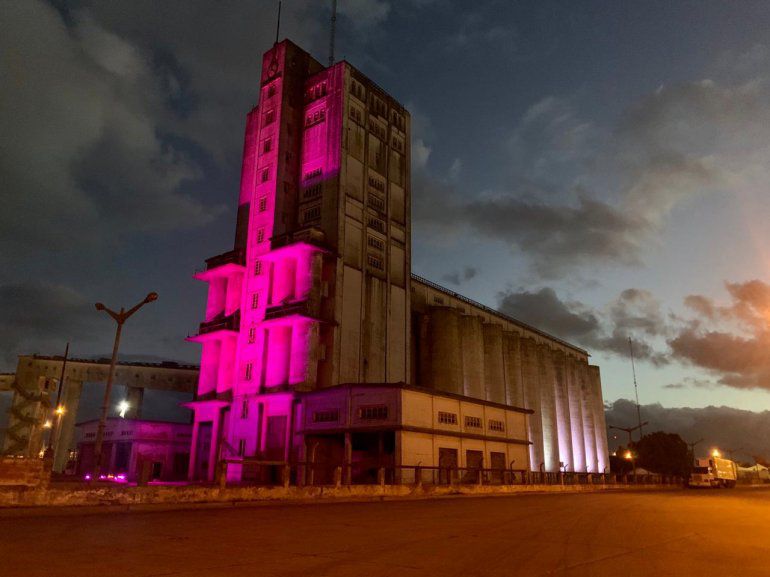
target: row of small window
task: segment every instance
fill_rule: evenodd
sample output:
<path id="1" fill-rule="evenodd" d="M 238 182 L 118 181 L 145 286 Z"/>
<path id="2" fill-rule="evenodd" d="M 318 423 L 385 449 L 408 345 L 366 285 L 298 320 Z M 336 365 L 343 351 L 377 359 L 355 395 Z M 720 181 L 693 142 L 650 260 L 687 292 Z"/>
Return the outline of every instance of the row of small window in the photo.
<path id="1" fill-rule="evenodd" d="M 384 405 L 372 405 L 359 408 L 357 413 L 360 420 L 384 420 L 388 418 L 388 406 Z M 312 422 L 317 423 L 339 422 L 339 409 L 323 409 L 325 410 L 313 411 Z"/>
<path id="2" fill-rule="evenodd" d="M 306 91 L 305 96 L 306 102 L 311 102 L 326 95 L 327 93 L 327 81 L 322 81 L 312 86 Z"/>
<path id="3" fill-rule="evenodd" d="M 313 199 L 321 196 L 323 189 L 323 185 L 319 183 L 314 185 L 307 188 L 303 191 L 303 199 Z"/>
<path id="4" fill-rule="evenodd" d="M 374 209 L 379 212 L 385 212 L 385 203 L 384 199 L 370 193 L 367 200 L 367 204 Z"/>
<path id="5" fill-rule="evenodd" d="M 369 253 L 367 255 L 367 264 L 372 268 L 380 271 L 384 271 L 384 261 L 380 256 Z"/>
<path id="6" fill-rule="evenodd" d="M 381 240 L 372 236 L 367 236 L 367 243 L 369 247 L 374 248 L 383 252 L 385 248 L 385 243 Z"/>
<path id="7" fill-rule="evenodd" d="M 306 182 L 313 179 L 320 177 L 323 173 L 323 169 L 319 167 L 310 171 L 304 175 L 303 180 Z"/>
<path id="8" fill-rule="evenodd" d="M 384 194 L 385 192 L 385 183 L 380 179 L 373 176 L 368 176 L 368 185 L 372 188 Z"/>
<path id="9" fill-rule="evenodd" d="M 386 228 L 385 222 L 378 218 L 374 217 L 370 217 L 367 222 L 368 226 L 373 229 L 381 233 L 385 234 Z"/>
<path id="10" fill-rule="evenodd" d="M 311 112 L 308 112 L 305 117 L 305 126 L 307 127 L 312 126 L 321 122 L 325 121 L 326 115 L 326 109 L 318 109 Z"/>
<path id="11" fill-rule="evenodd" d="M 439 424 L 458 425 L 458 418 L 456 413 L 442 411 L 438 411 L 438 420 Z M 464 422 L 466 428 L 473 428 L 482 429 L 482 420 L 480 417 L 470 416 L 465 416 Z M 503 421 L 492 419 L 488 419 L 488 427 L 490 431 L 505 432 L 505 425 Z"/>
<path id="12" fill-rule="evenodd" d="M 320 204 L 309 208 L 303 211 L 302 221 L 304 225 L 305 224 L 319 220 L 321 215 L 321 208 Z"/>
<path id="13" fill-rule="evenodd" d="M 363 85 L 358 82 L 352 79 L 351 81 L 350 93 L 362 102 L 366 102 L 366 93 Z"/>
<path id="14" fill-rule="evenodd" d="M 385 128 L 378 123 L 370 121 L 369 124 L 369 131 L 383 142 L 387 142 L 387 132 Z M 354 106 L 350 106 L 349 115 L 352 120 L 363 127 L 364 125 L 364 119 L 362 111 L 358 108 Z M 391 140 L 391 147 L 404 154 L 405 146 L 403 140 L 394 134 Z"/>

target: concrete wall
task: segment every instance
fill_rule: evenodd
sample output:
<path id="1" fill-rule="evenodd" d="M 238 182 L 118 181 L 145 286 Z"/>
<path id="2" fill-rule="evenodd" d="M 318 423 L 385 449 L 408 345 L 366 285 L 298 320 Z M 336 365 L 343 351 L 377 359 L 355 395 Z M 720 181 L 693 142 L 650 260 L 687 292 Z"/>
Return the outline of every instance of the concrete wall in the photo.
<path id="1" fill-rule="evenodd" d="M 502 315 L 421 279 L 412 279 L 412 353 L 416 366 L 410 377 L 415 384 L 486 400 L 525 408 L 534 411 L 528 420 L 528 437 L 532 442 L 529 452 L 529 461 L 534 470 L 556 471 L 601 472 L 608 462 L 601 384 L 598 368 L 589 366 L 586 352 L 534 328 Z"/>

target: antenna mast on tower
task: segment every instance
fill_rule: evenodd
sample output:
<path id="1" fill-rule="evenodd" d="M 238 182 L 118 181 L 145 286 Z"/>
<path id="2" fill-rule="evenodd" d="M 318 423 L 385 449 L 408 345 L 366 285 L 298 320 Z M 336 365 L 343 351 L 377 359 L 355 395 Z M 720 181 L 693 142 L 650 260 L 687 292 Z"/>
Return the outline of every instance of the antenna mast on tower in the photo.
<path id="1" fill-rule="evenodd" d="M 330 32 L 329 55 L 329 68 L 334 64 L 335 38 L 336 29 L 337 9 L 337 0 L 332 0 L 332 8 L 331 21 Z"/>
<path id="2" fill-rule="evenodd" d="M 279 0 L 278 5 L 277 23 L 276 27 L 276 31 L 275 44 L 277 44 L 279 40 L 280 27 L 281 9 L 281 4 L 282 4 L 281 0 Z"/>
<path id="3" fill-rule="evenodd" d="M 638 420 L 638 426 L 641 440 L 643 434 L 641 417 L 639 400 L 638 391 L 637 380 L 635 371 L 634 356 L 632 341 L 631 336 L 628 339 L 631 360 L 632 368 L 633 380 L 635 392 L 636 404 Z"/>

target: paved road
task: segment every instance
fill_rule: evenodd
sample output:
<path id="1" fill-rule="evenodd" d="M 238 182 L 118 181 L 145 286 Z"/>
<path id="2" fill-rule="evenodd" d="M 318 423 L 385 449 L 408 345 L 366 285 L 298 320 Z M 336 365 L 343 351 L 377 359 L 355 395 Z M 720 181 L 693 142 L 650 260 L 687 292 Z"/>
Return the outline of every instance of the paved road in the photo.
<path id="1" fill-rule="evenodd" d="M 308 505 L 272 505 L 246 508 L 0 519 L 0 573 L 3 577 L 156 576 L 212 577 L 327 576 L 331 577 L 524 575 L 593 576 L 770 576 L 770 490 L 756 489 L 721 490 L 557 495 L 534 495 L 361 503 L 327 503 Z"/>

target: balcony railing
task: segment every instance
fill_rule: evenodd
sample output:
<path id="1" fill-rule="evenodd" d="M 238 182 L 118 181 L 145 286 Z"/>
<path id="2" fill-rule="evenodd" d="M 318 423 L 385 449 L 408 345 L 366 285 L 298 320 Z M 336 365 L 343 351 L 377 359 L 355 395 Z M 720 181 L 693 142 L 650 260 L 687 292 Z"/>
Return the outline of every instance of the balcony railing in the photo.
<path id="1" fill-rule="evenodd" d="M 207 259 L 206 260 L 206 270 L 210 270 L 227 264 L 232 264 L 245 265 L 245 250 L 241 249 L 235 249 Z"/>
<path id="2" fill-rule="evenodd" d="M 309 316 L 308 311 L 308 302 L 305 300 L 301 301 L 296 301 L 279 304 L 267 307 L 265 314 L 265 320 L 269 320 L 292 315 L 296 315 Z"/>
<path id="3" fill-rule="evenodd" d="M 236 312 L 228 316 L 221 315 L 209 321 L 204 322 L 199 324 L 199 334 L 205 334 L 221 330 L 238 331 L 240 327 L 240 313 Z"/>

